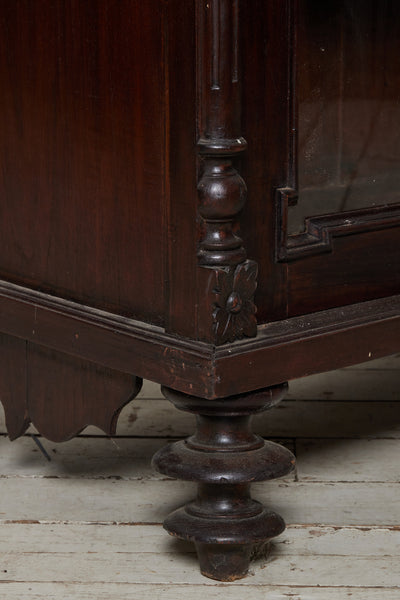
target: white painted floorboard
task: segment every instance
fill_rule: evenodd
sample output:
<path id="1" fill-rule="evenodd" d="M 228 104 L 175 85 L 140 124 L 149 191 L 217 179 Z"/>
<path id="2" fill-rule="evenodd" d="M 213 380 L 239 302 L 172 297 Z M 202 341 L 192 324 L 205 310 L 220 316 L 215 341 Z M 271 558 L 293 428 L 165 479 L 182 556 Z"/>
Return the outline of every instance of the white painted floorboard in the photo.
<path id="1" fill-rule="evenodd" d="M 196 486 L 159 475 L 150 466 L 151 455 L 164 444 L 193 431 L 193 416 L 176 410 L 161 398 L 158 386 L 147 381 L 141 394 L 121 414 L 117 438 L 109 439 L 95 427 L 88 428 L 80 437 L 60 445 L 40 439 L 51 461 L 47 460 L 29 434 L 11 444 L 6 437 L 3 414 L 0 419 L 0 600 L 180 600 L 204 600 L 227 598 L 241 600 L 246 596 L 254 600 L 400 600 L 400 355 L 292 382 L 289 398 L 275 409 L 255 419 L 255 430 L 294 450 L 297 457 L 297 472 L 286 479 L 253 486 L 255 496 L 283 515 L 289 527 L 253 564 L 248 578 L 228 585 L 200 577 L 192 545 L 170 538 L 159 525 L 166 514 L 192 497 Z"/>

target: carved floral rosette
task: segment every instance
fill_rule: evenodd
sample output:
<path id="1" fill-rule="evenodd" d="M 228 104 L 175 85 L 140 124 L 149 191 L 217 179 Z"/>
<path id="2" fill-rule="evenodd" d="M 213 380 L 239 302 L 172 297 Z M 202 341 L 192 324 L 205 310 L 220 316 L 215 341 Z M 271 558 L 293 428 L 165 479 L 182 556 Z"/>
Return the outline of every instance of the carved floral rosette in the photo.
<path id="1" fill-rule="evenodd" d="M 256 308 L 254 301 L 254 295 L 257 285 L 257 274 L 258 270 L 257 263 L 251 260 L 246 260 L 235 268 L 219 269 L 214 269 L 215 283 L 213 290 L 214 297 L 213 308 L 213 326 L 216 344 L 221 344 L 245 337 L 254 337 L 257 331 Z"/>

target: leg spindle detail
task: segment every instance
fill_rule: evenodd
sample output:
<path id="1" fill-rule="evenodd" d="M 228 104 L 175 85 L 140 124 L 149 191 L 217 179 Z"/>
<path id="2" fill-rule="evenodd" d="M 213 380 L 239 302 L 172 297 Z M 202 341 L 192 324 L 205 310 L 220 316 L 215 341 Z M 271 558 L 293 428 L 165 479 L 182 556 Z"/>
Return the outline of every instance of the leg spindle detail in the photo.
<path id="1" fill-rule="evenodd" d="M 197 498 L 184 507 L 172 513 L 164 522 L 164 526 L 170 534 L 195 543 L 199 558 L 201 572 L 211 578 L 224 581 L 231 581 L 244 577 L 248 570 L 252 550 L 255 544 L 264 543 L 282 532 L 285 526 L 282 518 L 250 497 L 250 482 L 270 480 L 290 473 L 294 467 L 294 458 L 290 451 L 280 445 L 267 441 L 251 432 L 251 415 L 270 408 L 281 400 L 288 386 L 284 384 L 254 392 L 222 399 L 208 400 L 187 395 L 164 387 L 163 394 L 179 408 L 197 414 L 197 428 L 194 436 L 163 448 L 154 456 L 153 463 L 160 472 L 180 479 L 199 482 Z"/>

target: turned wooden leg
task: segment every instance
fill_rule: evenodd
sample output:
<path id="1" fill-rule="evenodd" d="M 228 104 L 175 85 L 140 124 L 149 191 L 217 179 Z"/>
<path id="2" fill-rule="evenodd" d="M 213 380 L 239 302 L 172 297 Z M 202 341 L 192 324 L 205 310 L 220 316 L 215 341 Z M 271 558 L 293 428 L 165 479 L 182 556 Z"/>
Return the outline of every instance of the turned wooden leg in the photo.
<path id="1" fill-rule="evenodd" d="M 252 550 L 255 544 L 264 543 L 282 532 L 286 526 L 282 518 L 250 497 L 250 482 L 269 480 L 286 475 L 294 469 L 295 459 L 291 452 L 278 444 L 266 441 L 252 432 L 250 424 L 252 414 L 271 408 L 282 399 L 287 389 L 287 383 L 249 393 L 216 400 L 208 400 L 187 395 L 168 388 L 162 388 L 163 393 L 177 408 L 196 413 L 197 425 L 196 433 L 186 440 L 171 444 L 157 452 L 152 462 L 160 472 L 180 479 L 199 482 L 197 499 L 167 517 L 163 525 L 170 534 L 195 543 L 197 549 L 201 571 L 205 576 L 222 581 L 231 581 L 244 577 L 248 570 Z"/>

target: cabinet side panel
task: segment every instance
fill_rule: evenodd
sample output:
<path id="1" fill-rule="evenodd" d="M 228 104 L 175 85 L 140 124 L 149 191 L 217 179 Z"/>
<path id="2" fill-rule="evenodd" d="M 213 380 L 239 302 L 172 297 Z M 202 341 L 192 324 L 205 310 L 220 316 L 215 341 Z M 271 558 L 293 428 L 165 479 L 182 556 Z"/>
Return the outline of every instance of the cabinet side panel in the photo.
<path id="1" fill-rule="evenodd" d="M 169 178 L 168 193 L 169 198 L 166 233 L 167 241 L 168 284 L 166 329 L 170 332 L 189 337 L 196 337 L 196 302 L 197 252 L 198 236 L 197 213 L 196 90 L 196 49 L 195 4 L 194 0 L 169 0 L 166 13 L 167 19 L 167 45 L 169 106 L 167 141 L 169 145 L 167 153 Z"/>
<path id="2" fill-rule="evenodd" d="M 118 0 L 71 0 L 67 2 L 48 0 L 15 0 L 0 3 L 0 141 L 0 278 L 96 307 L 162 325 L 164 318 L 164 297 L 163 228 L 165 109 L 163 12 L 165 4 L 156 0 Z"/>

